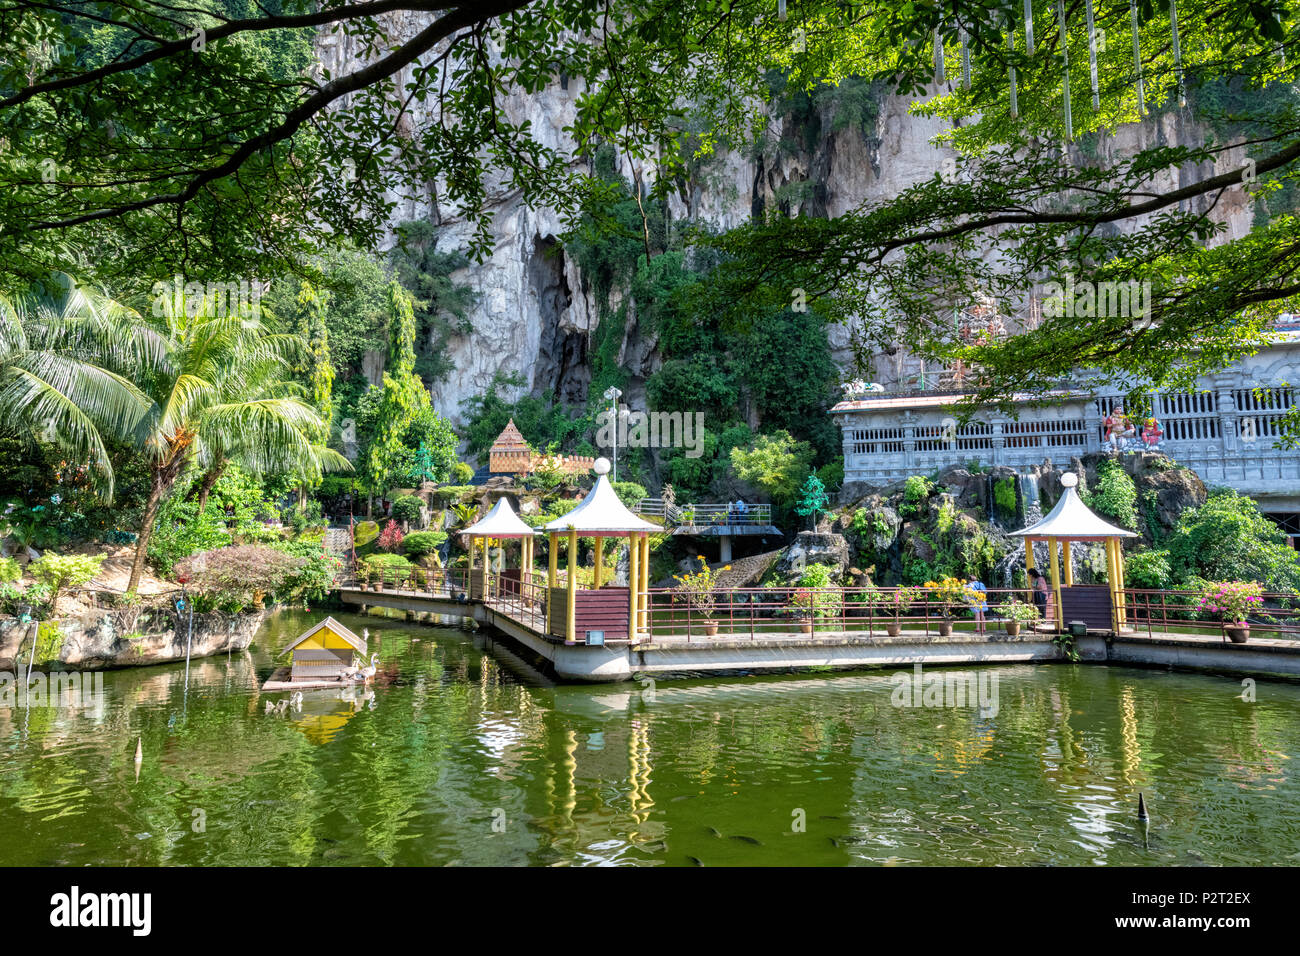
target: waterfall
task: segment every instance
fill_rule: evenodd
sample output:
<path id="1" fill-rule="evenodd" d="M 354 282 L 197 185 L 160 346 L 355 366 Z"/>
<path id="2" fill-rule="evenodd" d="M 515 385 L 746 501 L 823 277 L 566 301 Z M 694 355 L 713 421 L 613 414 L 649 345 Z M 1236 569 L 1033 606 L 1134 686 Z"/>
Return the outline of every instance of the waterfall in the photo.
<path id="1" fill-rule="evenodd" d="M 1031 472 L 1019 474 L 1021 496 L 1024 507 L 1025 525 L 1026 527 L 1042 519 L 1043 516 L 1040 501 L 1038 474 Z"/>

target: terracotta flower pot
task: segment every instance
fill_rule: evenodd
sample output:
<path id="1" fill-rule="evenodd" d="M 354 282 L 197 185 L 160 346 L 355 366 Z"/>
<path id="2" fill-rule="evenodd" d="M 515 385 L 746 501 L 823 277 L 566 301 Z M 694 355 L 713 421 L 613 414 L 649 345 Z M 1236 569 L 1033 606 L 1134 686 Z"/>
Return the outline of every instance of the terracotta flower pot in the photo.
<path id="1" fill-rule="evenodd" d="M 897 622 L 886 623 L 886 629 L 888 636 L 895 637 L 899 636 L 901 629 L 901 624 Z"/>
<path id="2" fill-rule="evenodd" d="M 800 621 L 800 628 L 803 633 L 810 634 L 813 632 L 813 621 L 810 619 Z"/>
<path id="3" fill-rule="evenodd" d="M 952 632 L 952 622 L 948 620 L 941 620 L 938 625 L 938 632 L 940 636 L 950 636 Z"/>
<path id="4" fill-rule="evenodd" d="M 1249 624 L 1244 622 L 1230 624 L 1224 624 L 1224 630 L 1229 640 L 1234 643 L 1247 643 L 1249 636 Z"/>
<path id="5" fill-rule="evenodd" d="M 717 635 L 719 628 L 717 621 L 707 621 L 704 625 L 704 631 L 707 636 L 712 637 Z"/>
<path id="6" fill-rule="evenodd" d="M 1005 622 L 1005 631 L 1008 636 L 1018 636 L 1021 628 L 1021 623 L 1018 621 L 1009 620 Z"/>

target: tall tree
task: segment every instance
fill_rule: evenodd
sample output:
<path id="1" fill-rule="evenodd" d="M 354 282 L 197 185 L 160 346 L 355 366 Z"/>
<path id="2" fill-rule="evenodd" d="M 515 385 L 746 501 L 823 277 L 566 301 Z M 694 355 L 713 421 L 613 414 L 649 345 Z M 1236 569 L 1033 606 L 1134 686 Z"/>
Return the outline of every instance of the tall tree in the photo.
<path id="1" fill-rule="evenodd" d="M 375 430 L 366 453 L 364 475 L 367 487 L 372 494 L 385 492 L 395 478 L 406 473 L 409 455 L 405 440 L 408 429 L 422 408 L 430 405 L 429 394 L 415 372 L 415 321 L 411 296 L 394 280 L 389 287 L 390 316 L 389 343 Z"/>
<path id="2" fill-rule="evenodd" d="M 161 296 L 153 315 L 145 319 L 146 327 L 166 344 L 165 360 L 140 376 L 141 388 L 153 404 L 136 438 L 150 465 L 150 483 L 127 591 L 138 589 L 159 507 L 189 467 L 209 468 L 230 459 L 255 474 L 351 470 L 345 458 L 315 440 L 325 426 L 320 414 L 301 397 L 302 388 L 291 381 L 291 371 L 305 344 L 296 336 L 268 332 L 256 308 L 227 309 L 210 296 L 188 297 L 179 289 L 172 294 Z"/>

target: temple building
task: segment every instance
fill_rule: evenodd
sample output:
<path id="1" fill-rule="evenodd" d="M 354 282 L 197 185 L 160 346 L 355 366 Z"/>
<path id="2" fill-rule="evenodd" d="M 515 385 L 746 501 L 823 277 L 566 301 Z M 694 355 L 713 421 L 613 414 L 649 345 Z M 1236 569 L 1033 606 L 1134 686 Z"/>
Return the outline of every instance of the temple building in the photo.
<path id="1" fill-rule="evenodd" d="M 592 469 L 594 458 L 578 456 L 549 455 L 538 452 L 531 448 L 511 419 L 489 449 L 487 466 L 479 469 L 472 480 L 471 484 L 481 484 L 493 477 L 513 477 L 531 474 L 547 463 L 568 474 L 586 474 Z"/>
<path id="2" fill-rule="evenodd" d="M 951 406 L 964 397 L 965 371 L 888 355 L 875 369 L 882 382 L 846 384 L 845 398 L 830 410 L 842 430 L 846 487 L 852 483 L 880 485 L 966 463 L 1027 469 L 1048 459 L 1060 464 L 1082 454 L 1109 450 L 1107 420 L 1127 397 L 1119 391 L 1090 392 L 1065 386 L 1051 395 L 1017 395 L 1017 416 L 990 409 L 959 425 Z M 1149 393 L 1145 403 L 1161 428 L 1157 449 L 1197 473 L 1208 486 L 1228 486 L 1257 500 L 1261 509 L 1292 535 L 1300 534 L 1300 450 L 1275 447 L 1282 420 L 1296 404 L 1300 366 L 1300 331 L 1283 322 L 1273 343 L 1246 360 L 1200 379 L 1198 391 Z M 1148 447 L 1141 437 L 1142 422 L 1135 422 L 1139 433 L 1128 440 L 1130 451 Z"/>

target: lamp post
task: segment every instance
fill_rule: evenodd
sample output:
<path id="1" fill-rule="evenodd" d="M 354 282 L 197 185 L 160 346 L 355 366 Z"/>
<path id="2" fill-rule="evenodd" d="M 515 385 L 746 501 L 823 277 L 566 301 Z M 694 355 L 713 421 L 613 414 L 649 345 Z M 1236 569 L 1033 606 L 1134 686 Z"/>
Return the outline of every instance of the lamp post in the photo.
<path id="1" fill-rule="evenodd" d="M 612 481 L 617 482 L 617 462 L 618 410 L 617 403 L 622 394 L 621 390 L 615 386 L 611 386 L 603 393 L 605 399 L 611 403 L 611 407 L 613 431 L 613 443 L 612 458 L 613 462 L 612 475 Z"/>

